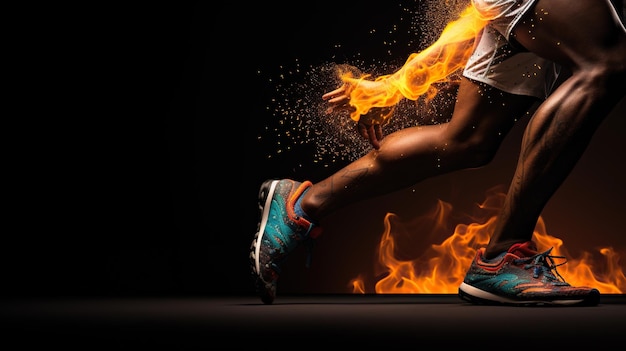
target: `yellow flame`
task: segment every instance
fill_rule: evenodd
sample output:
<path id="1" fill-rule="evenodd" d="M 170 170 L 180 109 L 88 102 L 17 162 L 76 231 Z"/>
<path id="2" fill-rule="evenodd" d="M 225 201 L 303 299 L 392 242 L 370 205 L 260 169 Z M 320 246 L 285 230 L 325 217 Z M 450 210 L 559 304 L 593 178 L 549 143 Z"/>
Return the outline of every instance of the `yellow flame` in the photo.
<path id="1" fill-rule="evenodd" d="M 367 114 L 372 107 L 387 107 L 395 105 L 403 98 L 414 100 L 427 93 L 431 97 L 437 92 L 432 84 L 447 80 L 449 76 L 464 67 L 473 50 L 475 39 L 488 21 L 470 4 L 460 15 L 458 19 L 448 23 L 437 41 L 419 53 L 414 53 L 410 55 L 401 69 L 390 75 L 384 75 L 377 77 L 373 81 L 384 81 L 384 85 L 358 84 L 370 76 L 366 74 L 356 78 L 352 72 L 339 72 L 341 80 L 353 87 L 350 93 L 350 103 L 355 109 L 350 115 L 354 121 L 358 121 L 361 115 Z M 382 117 L 384 120 L 389 119 L 390 113 Z"/>

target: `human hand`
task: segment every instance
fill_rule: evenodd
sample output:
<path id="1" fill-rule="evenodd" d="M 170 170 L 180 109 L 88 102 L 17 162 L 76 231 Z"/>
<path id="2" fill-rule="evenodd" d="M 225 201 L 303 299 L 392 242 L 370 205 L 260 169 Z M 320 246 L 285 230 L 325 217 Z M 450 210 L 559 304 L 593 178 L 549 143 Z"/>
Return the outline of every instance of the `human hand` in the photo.
<path id="1" fill-rule="evenodd" d="M 355 106 L 351 101 L 351 93 L 356 85 L 348 82 L 338 88 L 323 95 L 322 99 L 328 102 L 327 114 L 346 111 L 350 114 L 352 119 L 357 121 L 357 132 L 371 144 L 375 149 L 379 149 L 381 141 L 383 137 L 382 130 L 382 126 L 387 123 L 393 109 L 392 107 L 376 107 L 366 108 L 364 113 L 357 112 L 357 107 L 360 107 L 362 111 L 364 106 Z M 372 91 L 379 87 L 379 82 L 374 81 L 360 80 L 357 85 L 361 91 Z"/>
<path id="2" fill-rule="evenodd" d="M 327 101 L 328 105 L 326 112 L 328 114 L 335 112 L 339 112 L 346 111 L 350 113 L 356 111 L 356 108 L 350 104 L 350 94 L 353 88 L 353 84 L 345 83 L 343 85 L 336 89 L 332 91 L 325 93 L 322 97 L 323 100 Z"/>
<path id="3" fill-rule="evenodd" d="M 388 121 L 393 109 L 389 106 L 384 108 L 373 108 L 365 114 L 360 117 L 357 123 L 357 130 L 360 135 L 369 142 L 372 147 L 377 150 L 380 148 L 380 142 L 383 138 L 382 127 Z"/>
<path id="4" fill-rule="evenodd" d="M 364 80 L 359 80 L 358 83 L 346 82 L 338 88 L 323 95 L 322 99 L 328 102 L 328 106 L 325 112 L 328 114 L 346 111 L 349 113 L 351 118 L 357 122 L 357 132 L 372 145 L 375 149 L 379 149 L 381 140 L 383 139 L 382 126 L 387 123 L 392 111 L 392 107 L 369 107 L 361 105 L 355 105 L 363 102 L 351 101 L 351 94 L 357 85 L 361 93 L 356 96 L 369 96 L 362 92 L 370 92 L 380 88 L 380 82 Z M 364 110 L 364 113 L 357 110 Z"/>

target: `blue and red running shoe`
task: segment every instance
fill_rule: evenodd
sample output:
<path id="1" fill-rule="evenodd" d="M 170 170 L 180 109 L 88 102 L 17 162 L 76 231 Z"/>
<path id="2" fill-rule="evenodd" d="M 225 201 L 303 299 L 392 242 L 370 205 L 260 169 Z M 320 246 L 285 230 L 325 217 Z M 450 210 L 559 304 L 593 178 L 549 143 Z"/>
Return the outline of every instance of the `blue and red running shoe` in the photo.
<path id="1" fill-rule="evenodd" d="M 475 304 L 497 304 L 531 306 L 536 305 L 562 305 L 566 306 L 579 305 L 590 306 L 599 304 L 600 293 L 597 289 L 586 287 L 574 287 L 567 283 L 557 271 L 556 267 L 565 263 L 555 264 L 554 259 L 562 259 L 566 257 L 549 255 L 553 248 L 538 254 L 534 241 L 527 242 L 513 245 L 508 251 L 491 260 L 483 259 L 484 248 L 479 249 L 458 291 L 460 298 Z"/>
<path id="2" fill-rule="evenodd" d="M 312 183 L 308 181 L 302 183 L 287 179 L 281 180 L 268 180 L 262 184 L 259 193 L 259 207 L 261 215 L 256 234 L 250 248 L 250 261 L 256 290 L 264 304 L 272 304 L 276 296 L 277 281 L 281 272 L 281 267 L 288 255 L 301 243 L 309 244 L 308 249 L 312 247 L 313 239 L 321 234 L 321 228 L 295 213 L 294 207 L 297 200 Z"/>

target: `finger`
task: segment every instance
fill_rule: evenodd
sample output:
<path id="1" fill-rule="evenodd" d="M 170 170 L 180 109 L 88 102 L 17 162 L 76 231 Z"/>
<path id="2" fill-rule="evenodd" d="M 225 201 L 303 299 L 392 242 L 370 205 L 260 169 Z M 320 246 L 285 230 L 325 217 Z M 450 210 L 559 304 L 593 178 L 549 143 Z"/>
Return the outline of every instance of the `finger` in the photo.
<path id="1" fill-rule="evenodd" d="M 329 106 L 325 111 L 326 114 L 331 114 L 337 112 L 342 112 L 346 111 L 351 114 L 353 112 L 357 110 L 353 106 L 347 105 L 343 105 L 341 106 Z"/>
<path id="2" fill-rule="evenodd" d="M 374 126 L 375 130 L 375 134 L 378 141 L 382 140 L 383 136 L 382 131 L 382 126 L 381 124 L 377 124 Z"/>
<path id="3" fill-rule="evenodd" d="M 369 137 L 369 143 L 374 147 L 377 151 L 380 147 L 378 135 L 378 129 L 380 129 L 380 125 L 370 125 L 367 132 Z"/>
<path id="4" fill-rule="evenodd" d="M 340 87 L 332 91 L 323 94 L 322 99 L 324 100 L 328 100 L 339 95 L 345 95 L 346 87 L 346 85 L 345 84 Z"/>
<path id="5" fill-rule="evenodd" d="M 350 97 L 346 95 L 339 95 L 341 96 L 334 97 L 328 100 L 328 103 L 338 105 L 345 105 L 349 103 L 350 99 Z"/>
<path id="6" fill-rule="evenodd" d="M 359 122 L 358 124 L 357 122 L 357 128 L 358 132 L 364 139 L 369 140 L 369 137 L 367 127 L 365 124 Z"/>
<path id="7" fill-rule="evenodd" d="M 347 111 L 350 113 L 356 111 L 356 107 L 350 105 L 350 99 L 346 97 L 344 98 L 337 98 L 329 101 L 329 105 L 324 113 L 328 114 L 332 113 L 336 111 L 340 112 L 343 111 Z"/>

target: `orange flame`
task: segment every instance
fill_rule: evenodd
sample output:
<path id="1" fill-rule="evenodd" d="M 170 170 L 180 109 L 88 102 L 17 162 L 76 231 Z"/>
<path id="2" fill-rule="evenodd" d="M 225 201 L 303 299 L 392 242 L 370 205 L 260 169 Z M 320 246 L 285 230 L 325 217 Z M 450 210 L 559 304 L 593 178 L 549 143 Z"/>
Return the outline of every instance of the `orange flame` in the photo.
<path id="1" fill-rule="evenodd" d="M 358 84 L 370 76 L 366 75 L 355 78 L 352 72 L 339 72 L 341 80 L 353 87 L 350 93 L 350 104 L 356 109 L 349 115 L 354 121 L 358 121 L 361 115 L 367 114 L 372 107 L 387 107 L 395 105 L 403 98 L 414 100 L 425 94 L 431 98 L 435 95 L 437 90 L 432 84 L 445 81 L 454 73 L 464 67 L 474 48 L 474 41 L 487 22 L 486 18 L 477 11 L 473 5 L 469 5 L 460 15 L 458 19 L 447 24 L 437 41 L 427 48 L 420 52 L 411 54 L 401 69 L 391 75 L 384 75 L 377 77 L 374 81 L 385 81 L 384 84 Z M 383 120 L 387 120 L 391 114 L 382 115 Z"/>
<path id="2" fill-rule="evenodd" d="M 390 212 L 384 218 L 385 229 L 381 238 L 378 250 L 378 258 L 385 271 L 382 277 L 375 284 L 375 292 L 379 294 L 456 294 L 477 249 L 487 244 L 496 219 L 495 213 L 504 197 L 502 193 L 492 192 L 484 203 L 479 206 L 481 210 L 485 210 L 490 213 L 486 221 L 456 225 L 454 232 L 441 243 L 432 245 L 417 259 L 398 259 L 400 248 L 396 243 L 402 233 L 413 233 L 417 230 L 409 228 L 418 225 L 421 229 L 427 221 L 435 226 L 427 233 L 421 233 L 420 237 L 444 232 L 452 211 L 452 205 L 440 201 L 434 212 L 410 224 L 396 226 L 398 217 Z M 568 257 L 567 264 L 558 267 L 559 272 L 569 284 L 576 286 L 591 286 L 597 288 L 601 293 L 620 294 L 626 292 L 626 277 L 619 263 L 619 256 L 611 247 L 599 249 L 599 254 L 606 261 L 601 265 L 590 252 L 584 252 L 581 258 L 572 259 L 565 248 L 561 239 L 548 235 L 543 219 L 539 218 L 533 238 L 541 252 L 553 246 L 552 254 Z M 360 276 L 351 281 L 354 293 L 366 293 L 364 278 Z"/>

